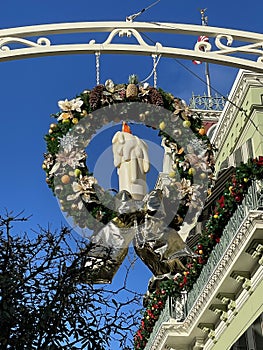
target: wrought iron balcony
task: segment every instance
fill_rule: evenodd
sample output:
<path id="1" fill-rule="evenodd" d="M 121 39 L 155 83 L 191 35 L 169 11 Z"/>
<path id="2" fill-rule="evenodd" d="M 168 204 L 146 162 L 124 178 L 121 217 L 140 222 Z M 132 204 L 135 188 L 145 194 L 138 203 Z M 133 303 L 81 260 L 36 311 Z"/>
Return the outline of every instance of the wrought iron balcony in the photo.
<path id="1" fill-rule="evenodd" d="M 225 105 L 226 101 L 226 99 L 222 96 L 217 95 L 213 96 L 206 96 L 206 94 L 205 93 L 202 97 L 201 95 L 196 95 L 192 94 L 192 96 L 190 100 L 189 106 L 191 109 L 204 110 L 222 111 Z"/>
<path id="2" fill-rule="evenodd" d="M 197 280 L 192 289 L 188 294 L 187 301 L 187 310 L 191 311 L 190 310 L 194 304 L 198 296 L 202 291 L 209 280 L 215 268 L 228 248 L 230 243 L 236 235 L 240 226 L 247 215 L 249 211 L 256 210 L 263 210 L 263 181 L 255 181 L 250 187 L 247 193 L 242 202 L 238 207 L 233 216 L 232 216 L 224 230 L 219 244 L 216 245 L 211 254 L 206 265 L 203 268 Z"/>
<path id="3" fill-rule="evenodd" d="M 242 240 L 247 230 L 243 230 L 244 223 L 246 222 L 246 219 L 255 214 L 259 214 L 263 217 L 263 180 L 260 181 L 254 181 L 250 187 L 242 202 L 237 208 L 235 212 L 224 229 L 220 241 L 213 250 L 206 264 L 203 268 L 195 284 L 189 293 L 183 292 L 179 298 L 168 298 L 164 309 L 155 325 L 155 326 L 146 346 L 145 350 L 159 349 L 161 337 L 169 327 L 169 326 L 182 324 L 185 330 L 191 322 L 191 317 L 190 315 L 193 309 L 205 307 L 198 300 L 200 296 L 211 281 L 211 279 L 223 258 L 226 259 L 227 254 L 231 258 L 233 247 L 231 246 L 235 240 Z"/>

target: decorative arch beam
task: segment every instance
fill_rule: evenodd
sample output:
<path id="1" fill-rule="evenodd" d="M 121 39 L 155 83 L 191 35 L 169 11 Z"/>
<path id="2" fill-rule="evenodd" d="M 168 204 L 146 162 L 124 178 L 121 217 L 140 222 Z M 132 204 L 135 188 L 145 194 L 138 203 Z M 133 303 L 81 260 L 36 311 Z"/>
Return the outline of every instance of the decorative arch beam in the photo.
<path id="1" fill-rule="evenodd" d="M 197 59 L 201 61 L 245 69 L 263 73 L 263 34 L 250 32 L 206 26 L 171 23 L 117 22 L 81 22 L 77 23 L 67 23 L 51 24 L 5 29 L 0 30 L 0 61 L 6 61 L 34 57 L 73 54 L 91 54 L 96 52 L 100 52 L 106 54 L 122 54 L 145 55 L 160 54 L 164 57 L 179 58 L 189 60 Z M 194 48 L 166 46 L 164 42 L 153 45 L 149 45 L 142 37 L 144 33 L 153 33 L 163 34 L 184 35 L 192 36 L 205 35 L 209 37 L 210 42 L 197 42 Z M 107 38 L 104 42 L 98 43 L 94 40 L 89 40 L 89 43 L 76 43 L 62 44 L 52 43 L 51 38 L 43 37 L 43 35 L 54 36 L 54 35 L 84 33 L 103 33 L 109 33 Z M 125 43 L 111 43 L 116 36 L 131 38 L 136 38 L 137 44 Z M 175 43 L 178 41 L 175 36 Z M 200 49 L 201 45 L 204 51 Z"/>

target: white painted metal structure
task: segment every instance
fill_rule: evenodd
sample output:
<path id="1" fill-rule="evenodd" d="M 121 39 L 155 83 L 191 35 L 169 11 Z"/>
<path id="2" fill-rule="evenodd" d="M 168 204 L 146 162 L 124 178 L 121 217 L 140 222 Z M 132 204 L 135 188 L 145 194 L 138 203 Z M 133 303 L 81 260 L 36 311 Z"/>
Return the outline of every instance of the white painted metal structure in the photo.
<path id="1" fill-rule="evenodd" d="M 206 62 L 234 67 L 253 71 L 263 73 L 263 34 L 208 26 L 169 23 L 121 22 L 78 22 L 76 23 L 68 23 L 48 24 L 5 29 L 0 29 L 0 61 L 6 61 L 33 57 L 72 54 L 90 54 L 98 52 L 106 54 L 158 55 L 165 57 L 176 58 L 191 60 L 195 59 Z M 90 40 L 86 43 L 57 43 L 53 38 L 57 35 L 67 35 L 81 33 L 85 35 L 88 33 L 103 33 L 109 33 L 107 38 L 104 42 L 98 43 L 94 40 Z M 182 48 L 176 47 L 177 41 L 176 35 L 183 35 L 194 36 L 205 35 L 209 37 L 210 42 L 206 43 L 202 42 L 197 42 L 194 48 Z M 151 45 L 142 38 L 145 33 L 171 34 L 174 35 L 174 47 L 166 46 L 162 43 L 157 42 Z M 116 43 L 112 40 L 117 36 L 125 37 L 134 37 L 137 43 Z M 200 46 L 205 47 L 205 51 L 200 50 Z"/>

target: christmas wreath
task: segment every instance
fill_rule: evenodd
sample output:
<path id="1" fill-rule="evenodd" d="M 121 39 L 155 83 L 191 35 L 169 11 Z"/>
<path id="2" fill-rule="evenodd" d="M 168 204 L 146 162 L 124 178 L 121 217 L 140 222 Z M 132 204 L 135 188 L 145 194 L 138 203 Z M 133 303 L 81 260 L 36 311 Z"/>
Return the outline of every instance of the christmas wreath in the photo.
<path id="1" fill-rule="evenodd" d="M 128 218 L 124 219 L 116 209 L 115 197 L 108 191 L 99 186 L 96 179 L 86 165 L 87 154 L 86 149 L 91 139 L 102 126 L 109 123 L 118 123 L 122 120 L 126 120 L 129 110 L 137 103 L 139 112 L 132 116 L 133 121 L 158 130 L 164 145 L 170 149 L 173 165 L 170 173 L 169 198 L 170 203 L 176 198 L 180 197 L 180 204 L 170 224 L 173 228 L 178 229 L 182 224 L 191 204 L 196 208 L 200 205 L 202 191 L 207 194 L 207 184 L 213 173 L 213 148 L 206 134 L 205 129 L 199 116 L 192 113 L 184 101 L 161 89 L 157 89 L 146 84 L 139 84 L 133 74 L 130 78 L 129 84 L 114 84 L 112 80 L 107 80 L 104 85 L 98 85 L 91 90 L 86 90 L 71 100 L 58 101 L 58 105 L 61 111 L 51 116 L 57 120 L 50 125 L 48 133 L 45 137 L 47 148 L 42 167 L 45 171 L 47 184 L 60 201 L 62 211 L 73 219 L 75 225 L 82 228 L 88 227 L 93 230 L 100 224 L 106 224 L 112 220 L 120 227 L 125 227 L 131 224 Z M 91 214 L 87 216 L 87 211 Z"/>

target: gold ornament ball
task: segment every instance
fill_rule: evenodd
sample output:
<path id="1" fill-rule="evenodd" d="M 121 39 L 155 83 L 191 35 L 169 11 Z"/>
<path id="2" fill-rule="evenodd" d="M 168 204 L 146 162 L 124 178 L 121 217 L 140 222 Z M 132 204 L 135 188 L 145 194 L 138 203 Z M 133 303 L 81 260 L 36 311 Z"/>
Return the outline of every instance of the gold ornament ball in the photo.
<path id="1" fill-rule="evenodd" d="M 186 128 L 190 128 L 191 124 L 192 123 L 188 120 L 186 120 L 183 122 L 183 126 Z"/>
<path id="2" fill-rule="evenodd" d="M 68 175 L 63 175 L 61 178 L 61 182 L 64 184 L 66 184 L 70 183 L 70 176 Z"/>
<path id="3" fill-rule="evenodd" d="M 205 180 L 207 176 L 206 173 L 201 173 L 200 175 L 200 179 L 204 180 L 204 178 Z"/>
<path id="4" fill-rule="evenodd" d="M 57 125 L 58 124 L 53 123 L 51 124 L 50 125 L 50 129 L 53 129 L 51 130 L 56 129 Z"/>
<path id="5" fill-rule="evenodd" d="M 79 122 L 78 118 L 73 118 L 72 121 L 73 124 L 77 124 Z"/>
<path id="6" fill-rule="evenodd" d="M 243 180 L 246 184 L 249 180 L 248 178 L 244 178 Z"/>
<path id="7" fill-rule="evenodd" d="M 163 121 L 159 124 L 159 128 L 161 131 L 165 129 L 166 127 L 166 125 L 164 121 Z"/>
<path id="8" fill-rule="evenodd" d="M 74 175 L 77 177 L 79 177 L 81 174 L 81 170 L 79 169 L 75 169 L 74 171 Z"/>
<path id="9" fill-rule="evenodd" d="M 78 205 L 74 203 L 71 205 L 72 210 L 77 210 L 78 209 Z"/>
<path id="10" fill-rule="evenodd" d="M 48 169 L 47 168 L 46 164 L 42 164 L 42 169 L 44 170 Z"/>
<path id="11" fill-rule="evenodd" d="M 174 178 L 176 175 L 177 174 L 173 171 L 172 170 L 169 174 L 170 179 L 171 178 Z"/>
<path id="12" fill-rule="evenodd" d="M 189 168 L 188 173 L 189 175 L 193 175 L 193 177 L 196 173 L 196 170 L 193 168 Z"/>
<path id="13" fill-rule="evenodd" d="M 203 127 L 201 127 L 198 131 L 198 133 L 202 136 L 206 134 L 205 128 Z"/>
<path id="14" fill-rule="evenodd" d="M 70 120 L 68 119 L 63 119 L 62 122 L 63 123 L 65 124 L 70 123 Z"/>
<path id="15" fill-rule="evenodd" d="M 213 217 L 216 219 L 220 218 L 219 217 L 216 213 Z"/>
<path id="16" fill-rule="evenodd" d="M 84 109 L 81 113 L 81 117 L 82 116 L 84 117 L 88 115 L 87 111 L 85 110 Z"/>
<path id="17" fill-rule="evenodd" d="M 53 132 L 52 128 L 51 130 L 50 128 L 48 132 L 50 133 L 48 134 L 50 134 L 54 133 Z"/>

